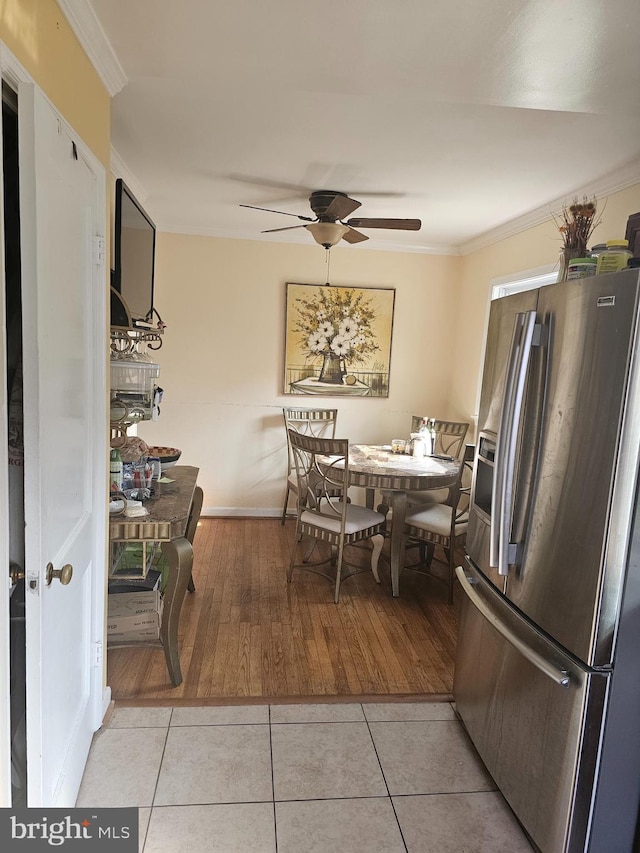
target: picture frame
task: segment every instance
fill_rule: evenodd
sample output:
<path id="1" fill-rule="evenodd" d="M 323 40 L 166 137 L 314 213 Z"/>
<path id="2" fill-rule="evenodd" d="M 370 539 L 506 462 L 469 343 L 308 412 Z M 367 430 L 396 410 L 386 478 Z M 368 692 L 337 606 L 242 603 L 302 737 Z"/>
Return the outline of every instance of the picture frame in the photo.
<path id="1" fill-rule="evenodd" d="M 316 285 L 287 282 L 286 287 L 284 377 L 284 394 L 315 396 L 329 396 L 388 397 L 395 294 L 395 288 Z"/>

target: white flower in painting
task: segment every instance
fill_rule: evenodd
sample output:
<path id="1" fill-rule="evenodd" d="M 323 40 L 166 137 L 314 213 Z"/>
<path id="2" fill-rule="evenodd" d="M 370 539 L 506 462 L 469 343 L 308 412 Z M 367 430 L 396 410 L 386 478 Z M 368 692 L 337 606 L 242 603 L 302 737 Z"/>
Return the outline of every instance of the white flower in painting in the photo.
<path id="1" fill-rule="evenodd" d="M 353 339 L 357 335 L 358 331 L 358 326 L 350 317 L 346 317 L 341 323 L 339 329 L 339 334 L 344 337 L 348 339 Z"/>
<path id="2" fill-rule="evenodd" d="M 320 352 L 326 348 L 328 342 L 326 337 L 319 332 L 313 332 L 309 337 L 307 341 L 307 345 L 312 352 Z"/>
<path id="3" fill-rule="evenodd" d="M 318 320 L 321 321 L 325 319 L 327 315 L 325 311 L 323 310 L 319 310 L 316 315 Z"/>
<path id="4" fill-rule="evenodd" d="M 352 345 L 356 346 L 363 345 L 366 343 L 366 337 L 362 334 L 357 334 L 352 340 Z"/>
<path id="5" fill-rule="evenodd" d="M 361 316 L 359 312 L 357 312 L 353 314 L 353 320 L 355 323 L 359 323 L 361 318 Z"/>
<path id="6" fill-rule="evenodd" d="M 336 336 L 331 343 L 331 350 L 336 354 L 342 356 L 346 355 L 351 348 L 351 344 L 350 340 L 341 335 L 336 335 Z"/>
<path id="7" fill-rule="evenodd" d="M 320 323 L 318 330 L 318 333 L 326 337 L 332 335 L 334 331 L 332 323 L 328 321 L 325 321 Z"/>

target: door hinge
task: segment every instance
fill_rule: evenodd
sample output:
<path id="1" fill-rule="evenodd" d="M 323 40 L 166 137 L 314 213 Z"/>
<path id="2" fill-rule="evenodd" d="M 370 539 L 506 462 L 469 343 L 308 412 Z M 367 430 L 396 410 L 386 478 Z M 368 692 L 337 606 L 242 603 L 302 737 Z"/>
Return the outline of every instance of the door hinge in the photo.
<path id="1" fill-rule="evenodd" d="M 94 665 L 97 666 L 101 666 L 103 662 L 103 642 L 98 640 L 95 644 Z"/>
<path id="2" fill-rule="evenodd" d="M 105 262 L 105 238 L 101 236 L 95 236 L 94 241 L 94 261 L 95 265 L 103 266 Z"/>
<path id="3" fill-rule="evenodd" d="M 29 592 L 33 594 L 39 594 L 39 573 L 31 571 L 27 573 L 27 587 Z"/>

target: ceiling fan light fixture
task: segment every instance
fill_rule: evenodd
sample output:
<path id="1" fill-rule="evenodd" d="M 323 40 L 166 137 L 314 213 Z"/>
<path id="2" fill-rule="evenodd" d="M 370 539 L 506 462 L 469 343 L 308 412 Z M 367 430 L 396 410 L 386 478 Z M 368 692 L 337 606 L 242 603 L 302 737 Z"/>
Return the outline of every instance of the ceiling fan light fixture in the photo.
<path id="1" fill-rule="evenodd" d="M 338 243 L 350 228 L 339 223 L 321 222 L 317 222 L 304 226 L 307 230 L 311 232 L 314 239 L 317 243 L 328 249 Z"/>

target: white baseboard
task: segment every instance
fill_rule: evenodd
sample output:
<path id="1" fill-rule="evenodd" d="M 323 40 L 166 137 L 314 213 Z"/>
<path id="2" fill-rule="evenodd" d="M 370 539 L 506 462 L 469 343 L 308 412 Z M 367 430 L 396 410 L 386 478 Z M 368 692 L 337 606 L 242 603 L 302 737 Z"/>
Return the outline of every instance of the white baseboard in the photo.
<path id="1" fill-rule="evenodd" d="M 274 508 L 238 507 L 203 507 L 201 513 L 201 517 L 240 517 L 273 518 L 280 518 L 282 514 L 282 509 Z"/>

